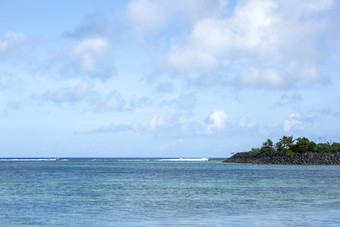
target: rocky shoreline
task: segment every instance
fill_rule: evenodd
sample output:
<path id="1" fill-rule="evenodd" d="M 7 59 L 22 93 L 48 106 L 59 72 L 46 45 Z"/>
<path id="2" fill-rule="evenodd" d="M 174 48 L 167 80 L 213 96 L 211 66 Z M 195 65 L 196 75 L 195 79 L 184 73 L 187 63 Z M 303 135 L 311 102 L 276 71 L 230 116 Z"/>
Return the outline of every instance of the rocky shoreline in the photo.
<path id="1" fill-rule="evenodd" d="M 298 153 L 291 156 L 286 156 L 284 152 L 240 152 L 225 160 L 222 162 L 229 163 L 240 163 L 263 164 L 278 164 L 301 165 L 340 165 L 340 152 L 324 153 L 318 153 L 314 152 L 306 153 Z"/>

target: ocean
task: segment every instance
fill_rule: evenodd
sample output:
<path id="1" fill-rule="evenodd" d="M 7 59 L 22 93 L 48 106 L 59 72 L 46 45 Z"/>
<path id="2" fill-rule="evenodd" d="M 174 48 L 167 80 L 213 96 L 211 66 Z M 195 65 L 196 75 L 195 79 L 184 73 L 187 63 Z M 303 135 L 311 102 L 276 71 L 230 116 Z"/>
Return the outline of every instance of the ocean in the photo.
<path id="1" fill-rule="evenodd" d="M 340 226 L 340 166 L 259 165 L 223 163 L 219 160 L 211 161 L 207 159 L 137 158 L 117 159 L 96 158 L 70 159 L 66 158 L 56 159 L 40 158 L 42 159 L 0 159 L 0 226 L 336 226 Z"/>

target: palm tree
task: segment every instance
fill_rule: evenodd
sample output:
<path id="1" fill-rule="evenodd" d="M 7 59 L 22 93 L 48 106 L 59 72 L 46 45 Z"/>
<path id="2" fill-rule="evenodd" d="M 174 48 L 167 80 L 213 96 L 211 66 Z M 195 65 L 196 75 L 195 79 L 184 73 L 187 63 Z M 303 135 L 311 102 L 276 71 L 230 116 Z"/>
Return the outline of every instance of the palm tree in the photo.
<path id="1" fill-rule="evenodd" d="M 286 150 L 290 149 L 291 145 L 293 145 L 294 142 L 293 137 L 294 136 L 283 136 L 280 140 L 280 142 L 282 146 L 283 149 Z"/>
<path id="2" fill-rule="evenodd" d="M 269 139 L 267 139 L 267 141 L 263 143 L 263 147 L 273 147 L 273 142 Z"/>

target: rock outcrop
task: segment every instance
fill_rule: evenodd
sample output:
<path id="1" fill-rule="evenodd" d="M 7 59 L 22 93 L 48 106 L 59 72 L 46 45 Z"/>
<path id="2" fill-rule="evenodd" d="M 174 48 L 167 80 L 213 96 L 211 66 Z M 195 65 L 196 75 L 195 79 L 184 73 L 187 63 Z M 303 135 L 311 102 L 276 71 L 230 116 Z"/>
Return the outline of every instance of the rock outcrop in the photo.
<path id="1" fill-rule="evenodd" d="M 308 153 L 297 153 L 292 156 L 286 156 L 284 152 L 240 152 L 225 160 L 222 162 L 231 163 L 241 163 L 264 164 L 280 164 L 303 165 L 340 165 L 340 152 L 328 153 L 318 153 L 314 152 Z"/>

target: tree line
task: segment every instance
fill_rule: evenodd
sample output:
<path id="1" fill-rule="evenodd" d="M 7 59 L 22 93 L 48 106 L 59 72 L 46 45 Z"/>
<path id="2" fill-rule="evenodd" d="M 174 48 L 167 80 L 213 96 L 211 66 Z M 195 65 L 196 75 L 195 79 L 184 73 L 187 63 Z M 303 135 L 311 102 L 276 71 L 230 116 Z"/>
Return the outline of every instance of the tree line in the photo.
<path id="1" fill-rule="evenodd" d="M 340 143 L 335 142 L 317 143 L 314 142 L 305 137 L 294 139 L 293 140 L 293 136 L 283 136 L 278 142 L 274 144 L 269 138 L 268 140 L 264 142 L 260 148 L 253 148 L 249 151 L 252 152 L 285 152 L 286 156 L 291 156 L 295 154 L 296 153 L 301 153 L 316 152 L 320 153 L 335 152 L 340 152 Z"/>

